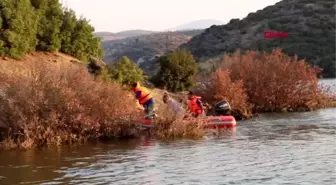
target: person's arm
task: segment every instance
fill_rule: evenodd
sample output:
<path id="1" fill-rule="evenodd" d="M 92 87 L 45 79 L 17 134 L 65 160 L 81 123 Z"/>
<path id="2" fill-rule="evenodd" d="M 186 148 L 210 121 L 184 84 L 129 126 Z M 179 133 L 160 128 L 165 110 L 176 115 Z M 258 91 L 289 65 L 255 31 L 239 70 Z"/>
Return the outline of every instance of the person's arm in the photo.
<path id="1" fill-rule="evenodd" d="M 197 99 L 196 103 L 198 103 L 196 104 L 200 106 L 203 107 L 202 103 L 200 99 Z"/>
<path id="2" fill-rule="evenodd" d="M 141 95 L 141 91 L 136 91 L 136 99 L 139 99 Z"/>
<path id="3" fill-rule="evenodd" d="M 204 111 L 204 107 L 202 101 L 199 99 L 198 98 L 196 102 L 198 106 L 200 106 L 202 111 Z"/>
<path id="4" fill-rule="evenodd" d="M 191 109 L 189 103 L 190 105 L 190 99 L 188 102 L 187 108 L 187 112 L 190 113 L 191 113 Z"/>
<path id="5" fill-rule="evenodd" d="M 136 91 L 135 95 L 136 99 L 140 98 L 141 96 L 141 91 Z M 140 106 L 144 106 L 145 105 L 140 105 L 140 102 L 136 101 L 138 102 Z M 143 108 L 138 107 L 142 110 Z"/>

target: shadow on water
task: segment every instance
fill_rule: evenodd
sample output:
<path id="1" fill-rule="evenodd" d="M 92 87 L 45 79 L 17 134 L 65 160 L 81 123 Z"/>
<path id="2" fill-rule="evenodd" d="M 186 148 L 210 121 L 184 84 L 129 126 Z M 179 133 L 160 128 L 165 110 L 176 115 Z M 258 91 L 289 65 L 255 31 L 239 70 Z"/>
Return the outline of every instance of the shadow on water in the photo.
<path id="1" fill-rule="evenodd" d="M 127 184 L 181 184 L 185 183 L 192 184 L 277 184 L 335 184 L 335 160 L 336 150 L 335 146 L 336 116 L 336 109 L 326 109 L 312 112 L 300 113 L 264 114 L 257 119 L 238 122 L 236 129 L 223 131 L 219 137 L 213 136 L 210 130 L 202 140 L 157 141 L 148 139 L 126 141 L 117 143 L 108 143 L 75 147 L 62 147 L 55 149 L 20 151 L 0 152 L 0 184 Z"/>

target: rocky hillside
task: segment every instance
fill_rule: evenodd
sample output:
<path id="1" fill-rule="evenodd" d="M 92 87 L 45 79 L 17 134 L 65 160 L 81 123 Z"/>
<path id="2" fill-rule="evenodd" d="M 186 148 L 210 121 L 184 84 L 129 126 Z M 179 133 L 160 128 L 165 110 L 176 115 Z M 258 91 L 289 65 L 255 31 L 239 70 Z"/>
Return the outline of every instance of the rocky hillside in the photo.
<path id="1" fill-rule="evenodd" d="M 177 48 L 182 44 L 185 43 L 191 39 L 191 35 L 195 34 L 198 31 L 189 31 L 185 34 L 182 32 L 168 32 L 158 33 L 147 35 L 143 35 L 136 37 L 127 38 L 119 40 L 108 41 L 102 42 L 103 47 L 105 50 L 104 62 L 111 63 L 117 60 L 123 56 L 126 56 L 131 59 L 135 62 L 149 74 L 153 74 L 155 66 L 153 63 L 153 59 L 157 56 L 159 56 L 169 51 L 175 50 Z"/>
<path id="2" fill-rule="evenodd" d="M 194 36 L 201 34 L 204 30 L 205 29 L 190 29 L 188 30 L 183 30 L 176 31 L 174 32 L 182 34 L 193 37 Z"/>
<path id="3" fill-rule="evenodd" d="M 172 31 L 185 30 L 200 29 L 204 29 L 209 27 L 213 25 L 221 25 L 225 23 L 223 22 L 218 20 L 208 19 L 200 19 L 202 20 L 198 20 L 184 24 L 171 28 L 164 30 L 167 31 Z"/>
<path id="4" fill-rule="evenodd" d="M 142 35 L 146 35 L 148 34 L 155 33 L 154 31 L 142 30 L 125 30 L 127 31 L 116 32 L 118 33 L 106 32 L 95 32 L 94 34 L 102 39 L 102 41 L 115 40 L 122 39 L 130 37 L 134 37 Z"/>
<path id="5" fill-rule="evenodd" d="M 220 26 L 213 26 L 207 29 L 201 34 L 192 38 L 188 43 L 182 45 L 181 48 L 186 48 L 192 52 L 194 56 L 204 61 L 210 58 L 218 56 L 226 52 L 232 52 L 238 49 L 245 50 L 262 50 L 269 51 L 274 48 L 282 48 L 284 52 L 290 55 L 297 54 L 299 58 L 304 58 L 310 63 L 324 68 L 323 73 L 324 77 L 335 77 L 335 0 L 284 0 L 280 2 L 253 13 L 248 14 L 248 16 L 241 20 L 237 19 L 232 19 L 228 24 Z M 285 32 L 288 34 L 289 38 L 282 38 L 264 39 L 264 31 Z"/>

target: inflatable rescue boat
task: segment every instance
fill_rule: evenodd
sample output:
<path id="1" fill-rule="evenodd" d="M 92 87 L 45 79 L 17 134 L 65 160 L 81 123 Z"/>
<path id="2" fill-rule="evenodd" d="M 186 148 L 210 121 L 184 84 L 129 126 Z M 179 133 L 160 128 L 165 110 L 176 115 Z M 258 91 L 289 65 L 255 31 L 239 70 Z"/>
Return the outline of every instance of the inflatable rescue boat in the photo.
<path id="1" fill-rule="evenodd" d="M 153 127 L 152 121 L 148 119 L 143 119 L 141 125 L 142 128 L 149 128 Z"/>
<path id="2" fill-rule="evenodd" d="M 234 117 L 232 116 L 208 116 L 206 119 L 207 125 L 206 124 L 205 128 L 213 129 L 220 128 L 231 128 L 236 127 L 236 121 Z"/>
<path id="3" fill-rule="evenodd" d="M 205 128 L 208 129 L 230 128 L 232 128 L 236 127 L 236 121 L 234 117 L 230 115 L 231 108 L 228 102 L 224 101 L 220 101 L 213 106 L 214 107 L 214 111 L 211 116 L 209 116 L 205 117 L 206 123 Z M 151 120 L 145 119 L 143 120 L 142 121 L 142 128 L 149 128 L 153 126 Z"/>

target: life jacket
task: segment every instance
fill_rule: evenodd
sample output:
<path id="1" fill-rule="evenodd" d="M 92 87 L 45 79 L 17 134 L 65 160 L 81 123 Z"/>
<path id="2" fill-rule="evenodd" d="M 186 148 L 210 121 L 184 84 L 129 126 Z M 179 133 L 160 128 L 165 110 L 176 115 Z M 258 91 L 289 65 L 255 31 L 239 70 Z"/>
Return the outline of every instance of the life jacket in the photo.
<path id="1" fill-rule="evenodd" d="M 135 93 L 138 91 L 142 92 L 141 93 L 140 98 L 139 96 L 138 100 L 141 105 L 145 104 L 148 100 L 152 98 L 152 97 L 149 90 L 147 88 L 143 87 L 142 87 L 138 84 L 136 88 L 133 89 Z"/>
<path id="2" fill-rule="evenodd" d="M 203 112 L 203 108 L 197 104 L 197 100 L 200 99 L 201 99 L 201 97 L 195 96 L 194 95 L 190 101 L 189 102 L 189 106 L 188 104 L 189 108 L 189 111 L 190 109 L 191 113 L 197 114 L 197 115 L 202 113 Z"/>

